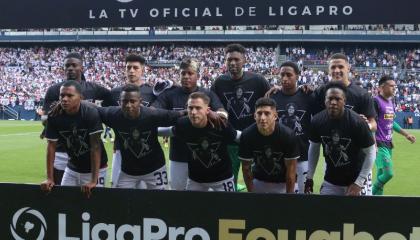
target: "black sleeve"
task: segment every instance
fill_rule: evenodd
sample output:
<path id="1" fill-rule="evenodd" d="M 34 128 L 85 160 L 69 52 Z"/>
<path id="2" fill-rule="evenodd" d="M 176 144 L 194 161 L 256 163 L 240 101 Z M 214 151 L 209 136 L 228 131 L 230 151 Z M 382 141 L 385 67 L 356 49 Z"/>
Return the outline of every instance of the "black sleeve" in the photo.
<path id="1" fill-rule="evenodd" d="M 286 160 L 295 159 L 299 158 L 300 154 L 299 147 L 298 148 L 299 144 L 297 138 L 294 133 L 295 132 L 289 132 L 287 137 L 288 141 L 287 142 L 287 146 L 284 158 Z"/>
<path id="2" fill-rule="evenodd" d="M 45 138 L 52 141 L 58 141 L 59 138 L 59 134 L 57 129 L 55 125 L 55 119 L 50 117 L 50 118 L 47 123 L 45 133 Z"/>
<path id="3" fill-rule="evenodd" d="M 375 144 L 375 143 L 372 132 L 371 132 L 369 127 L 367 123 L 365 121 L 358 119 L 357 118 L 356 124 L 357 124 L 355 128 L 354 134 L 356 134 L 355 140 L 356 139 L 358 140 L 356 141 L 361 147 L 362 148 L 366 148 L 371 146 Z"/>
<path id="4" fill-rule="evenodd" d="M 211 100 L 210 101 L 210 108 L 214 111 L 216 111 L 220 109 L 224 109 L 224 107 L 219 98 L 213 91 L 208 91 L 207 93 L 209 96 Z"/>
<path id="5" fill-rule="evenodd" d="M 313 114 L 316 114 L 322 111 L 325 107 L 325 93 L 324 88 L 323 86 L 319 86 L 312 94 L 312 98 L 314 99 L 313 108 Z"/>
<path id="6" fill-rule="evenodd" d="M 181 113 L 178 111 L 167 110 L 161 109 L 149 109 L 152 111 L 153 115 L 153 124 L 155 124 L 155 126 L 162 127 L 172 126 L 172 125 L 176 124 L 178 119 L 181 117 Z"/>
<path id="7" fill-rule="evenodd" d="M 152 107 L 164 109 L 169 109 L 167 93 L 167 91 L 165 91 L 159 95 L 156 100 L 152 103 Z"/>
<path id="8" fill-rule="evenodd" d="M 321 138 L 318 132 L 317 131 L 317 127 L 318 127 L 316 123 L 316 118 L 312 118 L 311 123 L 309 127 L 308 136 L 309 140 L 316 143 L 320 143 L 321 142 Z"/>
<path id="9" fill-rule="evenodd" d="M 118 104 L 119 102 L 120 103 L 120 90 L 119 92 L 118 88 L 113 88 L 111 91 L 111 95 L 113 99 L 113 101 L 117 103 L 119 106 L 120 104 Z"/>
<path id="10" fill-rule="evenodd" d="M 246 133 L 241 135 L 240 140 L 239 148 L 238 157 L 240 160 L 253 160 L 254 157 L 253 156 L 252 147 L 248 141 L 249 138 L 245 135 L 247 135 Z"/>
<path id="11" fill-rule="evenodd" d="M 110 107 L 99 107 L 98 109 L 97 107 L 98 113 L 102 122 L 106 125 L 110 127 L 112 127 L 112 126 L 110 119 L 112 117 L 110 113 Z"/>
<path id="12" fill-rule="evenodd" d="M 262 90 L 264 93 L 264 94 L 269 91 L 271 87 L 270 86 L 269 82 L 262 76 L 260 75 L 261 80 L 262 84 Z"/>
<path id="13" fill-rule="evenodd" d="M 363 105 L 362 114 L 364 114 L 367 118 L 371 118 L 372 117 L 376 118 L 376 112 L 374 106 L 373 100 L 371 96 L 367 93 L 363 95 Z"/>
<path id="14" fill-rule="evenodd" d="M 49 88 L 48 89 L 44 98 L 43 110 L 45 113 L 46 115 L 51 109 L 51 105 L 55 102 L 59 100 L 59 93 L 57 90 L 56 85 L 54 85 Z"/>
<path id="15" fill-rule="evenodd" d="M 177 121 L 172 128 L 172 131 L 175 136 L 181 139 L 183 139 L 183 136 L 184 138 L 186 132 L 183 126 L 184 119 L 178 119 Z"/>
<path id="16" fill-rule="evenodd" d="M 227 123 L 227 127 L 224 130 L 224 136 L 227 142 L 229 143 L 233 143 L 237 136 L 237 132 L 236 131 L 230 123 Z"/>
<path id="17" fill-rule="evenodd" d="M 118 102 L 114 100 L 114 98 L 111 93 L 111 91 L 102 86 L 98 85 L 96 85 L 96 91 L 98 95 L 98 99 L 102 100 L 102 106 L 118 106 Z"/>
<path id="18" fill-rule="evenodd" d="M 88 129 L 89 135 L 90 135 L 104 131 L 103 130 L 103 128 L 100 116 L 97 109 L 93 108 L 90 108 L 87 113 L 87 119 L 86 119 L 88 123 Z"/>

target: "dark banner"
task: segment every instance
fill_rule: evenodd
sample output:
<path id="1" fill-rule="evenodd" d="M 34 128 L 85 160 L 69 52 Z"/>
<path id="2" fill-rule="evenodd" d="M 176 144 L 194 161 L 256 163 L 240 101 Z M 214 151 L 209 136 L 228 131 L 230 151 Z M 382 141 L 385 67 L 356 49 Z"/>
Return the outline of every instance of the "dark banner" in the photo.
<path id="1" fill-rule="evenodd" d="M 420 1 L 416 0 L 284 0 L 70 0 L 1 0 L 0 5 L 0 28 L 44 28 L 67 27 L 114 27 L 179 25 L 183 26 L 234 25 L 275 25 L 298 24 L 304 25 L 325 24 L 377 24 L 420 23 Z"/>
<path id="2" fill-rule="evenodd" d="M 161 239 L 180 240 L 351 240 L 420 240 L 420 198 L 384 197 L 344 197 L 322 196 L 256 194 L 240 193 L 220 193 L 128 190 L 116 189 L 96 189 L 91 199 L 86 199 L 80 192 L 80 188 L 56 188 L 48 195 L 41 192 L 38 186 L 26 185 L 0 184 L 0 239 L 33 240 L 49 239 L 54 240 L 95 240 L 99 239 L 118 240 L 157 240 Z"/>

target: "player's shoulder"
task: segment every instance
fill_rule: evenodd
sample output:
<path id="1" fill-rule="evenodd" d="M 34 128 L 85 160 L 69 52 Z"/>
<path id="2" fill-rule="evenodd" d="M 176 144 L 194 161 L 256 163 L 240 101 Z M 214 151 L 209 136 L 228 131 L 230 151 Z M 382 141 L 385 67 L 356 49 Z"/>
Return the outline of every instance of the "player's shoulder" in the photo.
<path id="1" fill-rule="evenodd" d="M 245 71 L 244 74 L 244 79 L 252 79 L 260 81 L 267 81 L 264 76 L 258 73 L 247 71 Z"/>
<path id="2" fill-rule="evenodd" d="M 364 125 L 367 124 L 365 120 L 361 117 L 360 116 L 358 113 L 353 110 L 345 108 L 345 111 L 346 117 L 350 123 L 354 126 Z"/>
<path id="3" fill-rule="evenodd" d="M 327 118 L 327 110 L 325 109 L 321 111 L 313 116 L 311 121 L 311 125 L 314 124 L 322 124 L 322 122 L 324 122 Z"/>
<path id="4" fill-rule="evenodd" d="M 248 138 L 252 138 L 252 137 L 257 135 L 258 131 L 256 123 L 254 123 L 252 124 L 243 130 L 241 136 L 244 137 Z"/>
<path id="5" fill-rule="evenodd" d="M 50 94 L 55 92 L 58 93 L 59 93 L 59 91 L 61 87 L 64 83 L 64 81 L 62 81 L 57 83 L 56 83 L 47 88 L 47 94 L 50 93 Z"/>
<path id="6" fill-rule="evenodd" d="M 347 93 L 350 94 L 360 97 L 370 97 L 370 96 L 369 92 L 365 89 L 360 87 L 355 84 L 351 83 L 346 89 L 347 89 Z"/>
<path id="7" fill-rule="evenodd" d="M 117 86 L 119 87 L 112 88 L 111 91 L 113 93 L 121 93 L 123 88 L 123 86 Z"/>

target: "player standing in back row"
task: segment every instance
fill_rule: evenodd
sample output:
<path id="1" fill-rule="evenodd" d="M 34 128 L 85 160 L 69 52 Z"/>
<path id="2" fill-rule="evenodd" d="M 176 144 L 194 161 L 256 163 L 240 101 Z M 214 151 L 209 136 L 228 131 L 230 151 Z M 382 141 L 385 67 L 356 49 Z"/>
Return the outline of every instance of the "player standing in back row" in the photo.
<path id="1" fill-rule="evenodd" d="M 241 131 L 254 123 L 255 102 L 260 98 L 263 97 L 270 88 L 268 81 L 262 76 L 258 74 L 246 71 L 244 71 L 244 66 L 246 62 L 246 50 L 241 44 L 230 44 L 225 49 L 225 62 L 228 72 L 218 77 L 215 81 L 211 88 L 217 95 L 221 101 L 224 107 L 228 111 L 229 117 L 229 121 L 235 129 Z M 240 162 L 238 158 L 238 144 L 232 144 L 228 146 L 229 155 L 232 161 L 235 184 L 237 183 Z"/>

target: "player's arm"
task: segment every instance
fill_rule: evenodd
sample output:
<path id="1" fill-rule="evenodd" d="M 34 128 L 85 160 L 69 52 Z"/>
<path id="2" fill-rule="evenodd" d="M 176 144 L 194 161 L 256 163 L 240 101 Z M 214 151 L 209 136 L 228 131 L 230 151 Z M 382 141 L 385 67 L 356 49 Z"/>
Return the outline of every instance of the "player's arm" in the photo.
<path id="1" fill-rule="evenodd" d="M 247 188 L 248 193 L 249 192 L 253 192 L 253 176 L 251 168 L 252 160 L 253 159 L 246 159 L 240 158 L 240 159 L 242 163 L 242 168 L 243 178 Z"/>
<path id="2" fill-rule="evenodd" d="M 86 197 L 90 197 L 91 193 L 91 191 L 97 184 L 99 172 L 100 163 L 101 159 L 101 148 L 100 144 L 101 138 L 100 139 L 101 132 L 95 132 L 97 133 L 90 134 L 89 139 L 90 143 L 90 147 L 91 169 L 91 181 L 88 183 L 82 186 L 82 191 L 88 196 Z"/>
<path id="3" fill-rule="evenodd" d="M 415 143 L 416 139 L 416 137 L 403 129 L 404 128 L 401 128 L 399 124 L 395 121 L 393 123 L 393 130 L 405 137 L 406 139 L 412 143 Z"/>
<path id="4" fill-rule="evenodd" d="M 362 188 L 367 180 L 369 174 L 372 169 L 375 160 L 376 154 L 375 144 L 370 146 L 362 149 L 362 153 L 363 152 L 365 156 L 361 171 L 360 172 L 355 182 L 348 187 L 346 195 L 352 196 L 356 196 L 360 195 Z"/>
<path id="5" fill-rule="evenodd" d="M 309 140 L 310 144 L 308 152 L 308 171 L 305 184 L 305 193 L 313 193 L 313 179 L 318 162 L 320 153 L 320 148 L 321 144 L 317 142 L 310 141 Z"/>
<path id="6" fill-rule="evenodd" d="M 41 188 L 42 190 L 47 192 L 51 191 L 51 190 L 54 185 L 54 163 L 56 148 L 57 141 L 55 140 L 48 140 L 47 151 L 46 159 L 47 179 L 43 182 L 41 184 Z"/>
<path id="7" fill-rule="evenodd" d="M 285 159 L 286 173 L 286 192 L 289 193 L 294 193 L 295 184 L 296 178 L 296 174 L 297 160 L 296 158 L 294 159 Z"/>

